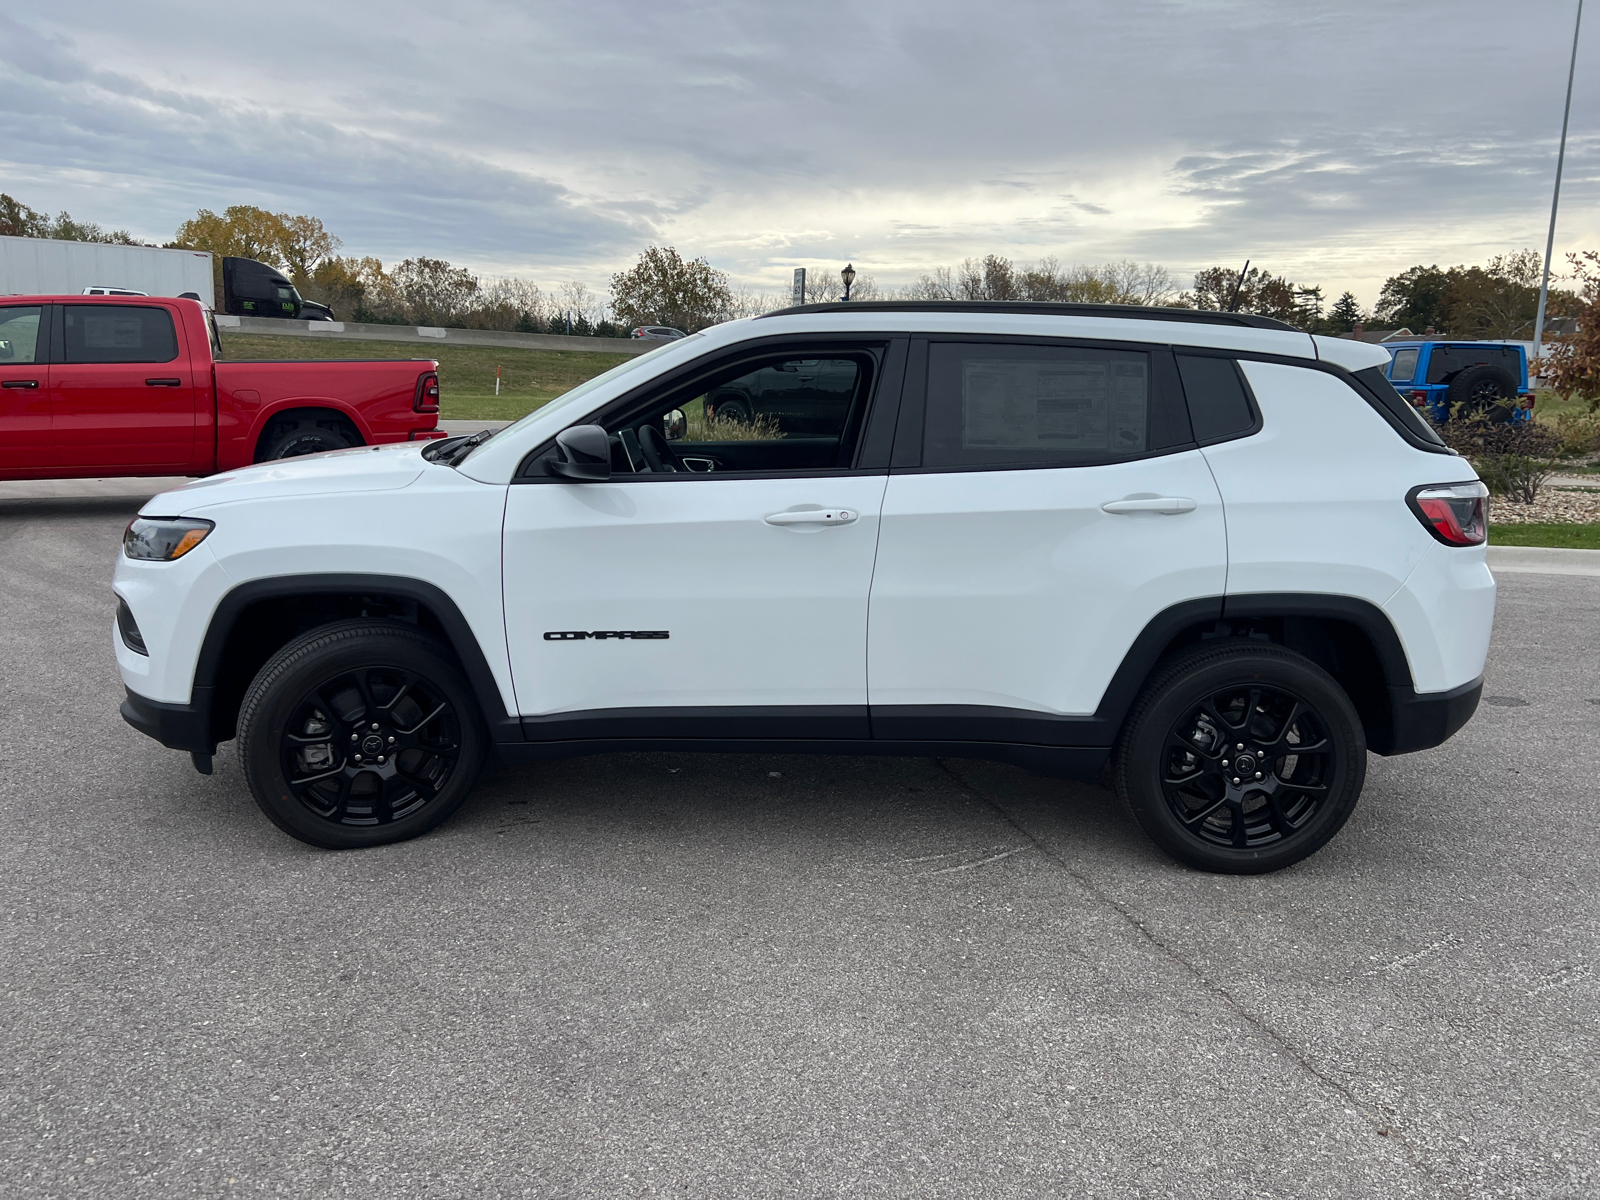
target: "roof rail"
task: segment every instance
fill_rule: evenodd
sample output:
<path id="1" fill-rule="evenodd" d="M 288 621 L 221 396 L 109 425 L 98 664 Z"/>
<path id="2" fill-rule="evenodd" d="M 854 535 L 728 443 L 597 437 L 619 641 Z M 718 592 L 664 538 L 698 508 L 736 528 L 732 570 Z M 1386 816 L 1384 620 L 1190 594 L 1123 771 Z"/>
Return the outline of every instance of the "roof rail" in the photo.
<path id="1" fill-rule="evenodd" d="M 1285 322 L 1261 315 L 1139 305 L 1018 301 L 947 301 L 906 300 L 902 301 L 858 301 L 822 303 L 793 306 L 760 315 L 757 319 L 797 314 L 862 311 L 883 312 L 933 312 L 1003 313 L 1132 319 L 1243 326 L 1256 328 L 1304 332 Z"/>

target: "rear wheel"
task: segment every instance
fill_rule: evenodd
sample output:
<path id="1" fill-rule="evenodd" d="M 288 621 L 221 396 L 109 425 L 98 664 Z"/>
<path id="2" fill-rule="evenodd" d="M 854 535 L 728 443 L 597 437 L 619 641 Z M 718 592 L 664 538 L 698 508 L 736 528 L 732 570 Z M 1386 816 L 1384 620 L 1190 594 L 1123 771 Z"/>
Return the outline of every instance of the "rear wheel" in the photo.
<path id="1" fill-rule="evenodd" d="M 750 422 L 751 414 L 749 406 L 742 398 L 731 397 L 719 397 L 714 401 L 712 410 L 714 418 L 723 421 L 734 421 L 742 424 Z"/>
<path id="2" fill-rule="evenodd" d="M 1304 657 L 1270 644 L 1228 641 L 1187 652 L 1160 672 L 1137 701 L 1115 751 L 1116 788 L 1147 833 L 1174 858 L 1199 869 L 1242 875 L 1276 870 L 1304 859 L 1332 839 L 1353 812 L 1364 782 L 1366 744 L 1359 718 L 1344 691 L 1332 677 Z"/>
<path id="3" fill-rule="evenodd" d="M 357 848 L 405 840 L 434 828 L 460 806 L 473 786 L 486 754 L 484 726 L 469 686 L 445 647 L 411 627 L 356 620 L 323 627 L 292 641 L 263 666 L 244 697 L 239 719 L 239 751 L 251 791 L 265 814 L 284 831 L 305 842 L 328 848 Z"/>
<path id="4" fill-rule="evenodd" d="M 259 462 L 347 448 L 361 444 L 360 438 L 340 422 L 332 420 L 299 419 L 280 422 L 262 441 Z"/>

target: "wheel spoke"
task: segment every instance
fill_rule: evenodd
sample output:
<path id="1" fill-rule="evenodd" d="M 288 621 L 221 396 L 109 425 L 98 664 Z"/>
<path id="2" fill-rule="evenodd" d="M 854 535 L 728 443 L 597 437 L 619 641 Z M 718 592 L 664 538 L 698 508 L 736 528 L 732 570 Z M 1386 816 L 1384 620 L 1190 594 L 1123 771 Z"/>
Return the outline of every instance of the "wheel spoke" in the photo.
<path id="1" fill-rule="evenodd" d="M 328 778 L 344 770 L 344 765 L 342 761 L 338 766 L 321 773 L 301 778 L 287 780 L 290 787 L 298 787 L 310 784 L 322 779 Z"/>
<path id="2" fill-rule="evenodd" d="M 1293 704 L 1288 716 L 1283 723 L 1274 739 L 1274 743 L 1284 743 L 1301 715 L 1307 711 L 1306 706 L 1297 699 Z"/>
<path id="3" fill-rule="evenodd" d="M 1237 848 L 1244 848 L 1246 844 L 1246 827 L 1242 805 L 1232 805 L 1229 809 L 1232 823 L 1230 837 L 1232 845 Z"/>
<path id="4" fill-rule="evenodd" d="M 363 720 L 370 722 L 381 710 L 377 704 L 371 691 L 367 677 L 369 669 L 359 669 L 353 675 L 364 705 Z"/>
<path id="5" fill-rule="evenodd" d="M 1200 710 L 1211 718 L 1220 730 L 1235 731 L 1242 729 L 1243 725 L 1236 725 L 1226 719 L 1210 699 L 1200 702 Z M 1248 722 L 1248 713 L 1245 721 Z"/>
<path id="6" fill-rule="evenodd" d="M 343 821 L 347 814 L 348 804 L 354 776 L 347 774 L 341 783 L 335 804 L 335 810 L 330 819 L 336 821 Z"/>
<path id="7" fill-rule="evenodd" d="M 1227 803 L 1227 797 L 1226 796 L 1213 802 L 1195 814 L 1184 816 L 1180 818 L 1187 827 L 1195 828 L 1202 824 L 1221 807 Z"/>
<path id="8" fill-rule="evenodd" d="M 1275 794 L 1268 794 L 1266 807 L 1270 823 L 1281 838 L 1287 839 L 1297 830 L 1289 821 L 1282 809 Z"/>
<path id="9" fill-rule="evenodd" d="M 391 699 L 388 704 L 382 707 L 381 711 L 392 712 L 395 707 L 407 694 L 415 682 L 414 678 L 407 675 L 404 682 Z"/>
<path id="10" fill-rule="evenodd" d="M 441 702 L 435 709 L 416 724 L 409 728 L 397 728 L 397 732 L 408 737 L 415 734 L 448 708 L 448 702 Z"/>
<path id="11" fill-rule="evenodd" d="M 1308 784 L 1298 783 L 1292 780 L 1279 780 L 1279 791 L 1292 791 L 1305 793 L 1314 796 L 1326 795 L 1330 789 L 1326 784 Z"/>

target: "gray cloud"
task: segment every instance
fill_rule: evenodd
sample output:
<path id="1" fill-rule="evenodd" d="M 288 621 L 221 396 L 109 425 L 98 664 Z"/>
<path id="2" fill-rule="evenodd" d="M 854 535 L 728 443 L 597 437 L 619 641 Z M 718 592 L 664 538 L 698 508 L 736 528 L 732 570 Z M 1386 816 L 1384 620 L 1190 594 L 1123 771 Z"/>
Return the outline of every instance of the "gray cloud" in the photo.
<path id="1" fill-rule="evenodd" d="M 1081 261 L 1154 257 L 1178 271 L 1249 256 L 1273 269 L 1372 294 L 1382 276 L 1417 261 L 1457 261 L 1543 241 L 1571 0 L 1524 0 L 1511 20 L 1498 0 L 1427 0 L 1408 6 L 1353 0 L 1333 10 L 1280 0 L 1083 0 L 1058 4 L 883 0 L 871 5 L 458 3 L 319 6 L 286 1 L 260 11 L 198 3 L 61 0 L 48 10 L 0 18 L 0 186 L 35 204 L 162 237 L 197 208 L 247 202 L 320 214 L 354 251 L 391 258 L 421 252 L 544 278 L 577 274 L 596 283 L 650 240 L 670 240 L 760 286 L 781 288 L 790 265 L 851 260 L 889 282 L 987 250 Z M 1600 142 L 1593 127 L 1600 53 L 1582 50 L 1561 242 L 1600 243 Z"/>

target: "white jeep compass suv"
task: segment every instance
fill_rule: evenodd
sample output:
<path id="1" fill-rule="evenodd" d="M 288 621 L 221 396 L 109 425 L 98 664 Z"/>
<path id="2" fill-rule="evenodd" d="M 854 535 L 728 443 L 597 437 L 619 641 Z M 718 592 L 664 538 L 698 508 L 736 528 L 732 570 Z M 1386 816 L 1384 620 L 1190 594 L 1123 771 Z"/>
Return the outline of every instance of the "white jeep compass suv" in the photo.
<path id="1" fill-rule="evenodd" d="M 258 805 L 288 834 L 323 847 L 365 847 L 423 834 L 460 806 L 489 754 L 527 760 L 628 749 L 978 756 L 1085 779 L 1111 765 L 1116 787 L 1151 837 L 1183 863 L 1228 873 L 1270 871 L 1314 853 L 1348 820 L 1363 785 L 1366 752 L 1390 755 L 1437 746 L 1467 722 L 1478 702 L 1496 595 L 1484 552 L 1486 489 L 1385 380 L 1382 348 L 1308 335 L 1266 318 L 1182 310 L 1050 304 L 857 303 L 803 307 L 714 327 L 629 360 L 492 436 L 329 452 L 230 472 L 154 497 L 128 529 L 115 574 L 117 651 L 130 723 L 209 769 L 217 743 L 233 738 Z M 719 413 L 713 399 L 737 394 L 744 411 Z"/>

